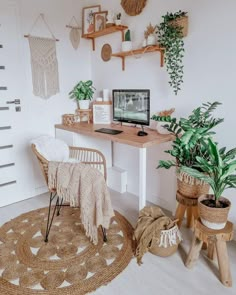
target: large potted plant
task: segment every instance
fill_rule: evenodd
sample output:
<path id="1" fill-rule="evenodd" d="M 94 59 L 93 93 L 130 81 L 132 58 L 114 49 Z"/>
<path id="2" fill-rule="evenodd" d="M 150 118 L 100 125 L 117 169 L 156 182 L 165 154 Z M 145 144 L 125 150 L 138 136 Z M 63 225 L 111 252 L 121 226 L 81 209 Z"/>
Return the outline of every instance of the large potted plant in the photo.
<path id="1" fill-rule="evenodd" d="M 166 65 L 167 71 L 169 74 L 170 79 L 169 83 L 173 90 L 176 95 L 180 89 L 180 87 L 183 82 L 183 67 L 184 47 L 184 43 L 183 39 L 184 35 L 182 26 L 177 22 L 182 18 L 186 17 L 187 12 L 180 11 L 175 13 L 167 13 L 166 15 L 162 16 L 163 20 L 157 27 L 158 41 L 161 47 L 165 47 L 165 51 L 164 60 Z"/>
<path id="2" fill-rule="evenodd" d="M 95 88 L 93 85 L 93 82 L 90 80 L 86 80 L 88 81 L 81 81 L 75 85 L 73 89 L 69 93 L 71 99 L 75 99 L 78 102 L 80 110 L 81 109 L 89 109 L 89 105 L 90 101 L 93 97 L 94 92 Z"/>
<path id="3" fill-rule="evenodd" d="M 220 118 L 214 118 L 213 115 L 214 111 L 220 103 L 216 102 L 211 103 L 209 102 L 193 110 L 191 114 L 186 118 L 181 118 L 178 120 L 169 116 L 152 116 L 153 120 L 167 123 L 163 127 L 175 136 L 170 150 L 164 151 L 174 157 L 174 160 L 166 160 L 168 161 L 160 160 L 157 168 L 163 168 L 168 169 L 172 167 L 178 167 L 185 166 L 195 168 L 201 171 L 201 170 L 196 159 L 197 155 L 208 160 L 207 147 L 207 139 L 215 133 L 211 130 L 224 120 Z M 209 189 L 209 185 L 202 180 L 192 177 L 185 172 L 177 169 L 176 173 L 177 177 L 177 183 L 178 191 L 183 195 L 189 198 L 197 198 L 202 194 L 208 193 Z"/>
<path id="4" fill-rule="evenodd" d="M 198 202 L 201 221 L 204 225 L 212 229 L 220 229 L 224 228 L 227 221 L 228 213 L 231 205 L 230 201 L 222 196 L 224 191 L 229 188 L 236 188 L 236 162 L 235 158 L 236 154 L 236 148 L 232 149 L 226 152 L 226 147 L 219 149 L 217 144 L 210 138 L 208 138 L 207 147 L 208 160 L 201 156 L 197 156 L 195 168 L 185 166 L 181 166 L 180 170 L 196 178 L 209 184 L 214 194 L 209 194 L 199 197 Z"/>

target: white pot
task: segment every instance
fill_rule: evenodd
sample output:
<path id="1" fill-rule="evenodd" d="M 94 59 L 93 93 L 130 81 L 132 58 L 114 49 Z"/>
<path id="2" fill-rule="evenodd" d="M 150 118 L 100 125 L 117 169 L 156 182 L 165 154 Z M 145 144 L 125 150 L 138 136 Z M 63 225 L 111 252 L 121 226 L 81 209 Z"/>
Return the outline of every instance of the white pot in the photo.
<path id="1" fill-rule="evenodd" d="M 132 42 L 130 41 L 123 41 L 122 44 L 122 51 L 131 51 L 132 49 Z"/>
<path id="2" fill-rule="evenodd" d="M 116 19 L 115 22 L 115 24 L 116 26 L 121 25 L 121 20 L 120 19 Z"/>
<path id="3" fill-rule="evenodd" d="M 156 35 L 152 34 L 148 36 L 147 39 L 147 45 L 150 45 L 148 46 L 152 45 L 156 45 Z"/>
<path id="4" fill-rule="evenodd" d="M 79 108 L 82 109 L 86 110 L 89 109 L 90 100 L 79 100 Z"/>

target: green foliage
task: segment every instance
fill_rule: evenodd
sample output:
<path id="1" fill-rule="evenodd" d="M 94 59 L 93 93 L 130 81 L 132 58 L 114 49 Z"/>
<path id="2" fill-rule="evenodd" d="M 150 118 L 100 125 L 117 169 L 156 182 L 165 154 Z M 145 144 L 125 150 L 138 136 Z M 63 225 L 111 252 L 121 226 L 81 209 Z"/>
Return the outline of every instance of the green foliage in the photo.
<path id="1" fill-rule="evenodd" d="M 116 15 L 116 19 L 119 20 L 121 19 L 121 13 L 117 13 Z"/>
<path id="2" fill-rule="evenodd" d="M 131 41 L 131 34 L 129 29 L 128 29 L 125 34 L 125 41 Z"/>
<path id="3" fill-rule="evenodd" d="M 184 50 L 184 43 L 182 33 L 182 28 L 178 26 L 172 25 L 171 21 L 186 15 L 186 12 L 179 11 L 173 14 L 168 12 L 166 15 L 162 16 L 163 20 L 158 27 L 158 39 L 160 46 L 165 48 L 165 52 L 164 59 L 169 77 L 170 78 L 169 83 L 173 90 L 176 96 L 180 89 L 180 87 L 183 82 L 183 67 L 182 62 L 183 64 Z"/>
<path id="4" fill-rule="evenodd" d="M 197 157 L 200 157 L 208 161 L 209 156 L 208 151 L 208 144 L 207 140 L 215 133 L 212 129 L 224 120 L 220 118 L 214 118 L 212 114 L 217 107 L 222 103 L 216 102 L 211 103 L 209 102 L 203 104 L 199 107 L 193 110 L 191 114 L 186 118 L 181 118 L 178 120 L 169 116 L 166 117 L 162 116 L 158 116 L 154 115 L 151 119 L 162 122 L 167 123 L 163 126 L 171 133 L 175 136 L 175 140 L 172 143 L 172 149 L 164 151 L 174 157 L 176 161 L 160 161 L 157 168 L 163 168 L 168 169 L 173 166 L 181 167 L 182 166 L 186 166 L 195 168 L 201 172 L 201 168 L 196 160 Z M 229 158 L 232 155 L 228 153 L 227 157 Z"/>
<path id="5" fill-rule="evenodd" d="M 236 153 L 236 148 L 229 150 L 231 151 L 226 152 L 226 148 L 219 149 L 216 143 L 209 138 L 206 145 L 207 149 L 206 151 L 208 156 L 207 160 L 200 156 L 196 156 L 196 167 L 199 169 L 182 166 L 180 167 L 180 171 L 185 172 L 194 177 L 198 179 L 203 180 L 210 185 L 213 191 L 215 198 L 216 203 L 222 195 L 225 189 L 232 188 L 236 188 L 236 174 L 235 176 L 236 168 L 236 159 L 235 161 Z"/>
<path id="6" fill-rule="evenodd" d="M 71 92 L 69 92 L 70 97 L 71 99 L 80 100 L 91 100 L 93 97 L 94 91 L 95 89 L 93 85 L 92 86 L 93 82 L 90 80 L 86 80 L 88 81 L 81 81 L 77 84 L 74 87 Z"/>

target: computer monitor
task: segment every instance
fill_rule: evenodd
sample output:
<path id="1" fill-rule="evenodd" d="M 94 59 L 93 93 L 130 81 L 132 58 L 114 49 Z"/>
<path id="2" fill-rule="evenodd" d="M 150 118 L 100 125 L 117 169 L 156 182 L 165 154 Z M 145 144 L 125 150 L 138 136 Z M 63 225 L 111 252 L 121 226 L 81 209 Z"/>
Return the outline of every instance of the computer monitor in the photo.
<path id="1" fill-rule="evenodd" d="M 114 89 L 112 93 L 113 107 L 113 121 L 116 121 L 136 124 L 145 125 L 150 125 L 150 90 L 146 89 Z"/>

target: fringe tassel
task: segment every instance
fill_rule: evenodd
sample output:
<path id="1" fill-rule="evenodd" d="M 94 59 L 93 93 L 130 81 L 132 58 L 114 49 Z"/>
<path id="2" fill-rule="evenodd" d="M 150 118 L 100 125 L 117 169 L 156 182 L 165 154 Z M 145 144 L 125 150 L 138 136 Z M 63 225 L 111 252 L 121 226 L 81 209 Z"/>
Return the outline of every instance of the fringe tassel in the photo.
<path id="1" fill-rule="evenodd" d="M 192 185 L 196 184 L 197 185 L 202 185 L 202 186 L 207 184 L 204 180 L 200 180 L 195 178 L 191 176 L 185 172 L 177 172 L 176 175 L 179 180 L 188 184 Z"/>
<path id="2" fill-rule="evenodd" d="M 174 226 L 174 227 L 168 230 L 162 230 L 161 233 L 159 247 L 162 247 L 167 248 L 169 246 L 175 245 L 180 241 L 182 240 L 182 237 L 177 225 Z"/>

